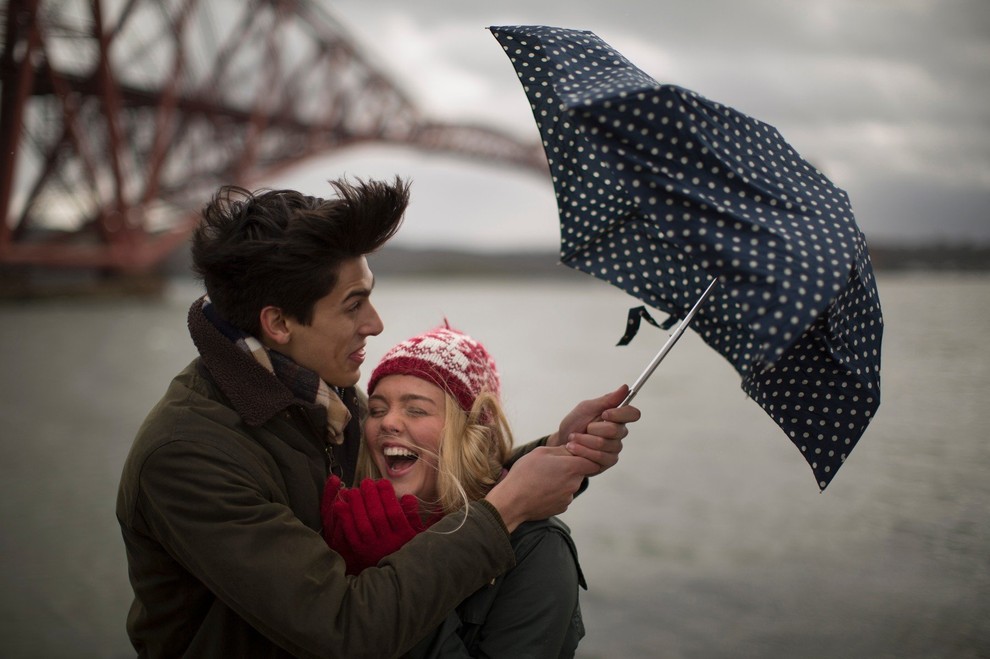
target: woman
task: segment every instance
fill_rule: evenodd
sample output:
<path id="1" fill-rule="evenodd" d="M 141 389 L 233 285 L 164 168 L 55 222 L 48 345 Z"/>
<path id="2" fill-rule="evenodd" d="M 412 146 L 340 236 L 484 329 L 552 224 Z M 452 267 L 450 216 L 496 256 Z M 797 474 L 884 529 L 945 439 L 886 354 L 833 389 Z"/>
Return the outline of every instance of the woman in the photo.
<path id="1" fill-rule="evenodd" d="M 327 543 L 345 557 L 352 574 L 376 563 L 384 549 L 393 550 L 444 515 L 463 513 L 468 502 L 481 499 L 505 472 L 513 441 L 500 401 L 500 383 L 494 360 L 479 342 L 445 325 L 397 344 L 380 361 L 368 383 L 368 410 L 358 471 L 361 488 L 339 491 L 339 483 L 328 486 L 324 508 Z M 585 586 L 569 531 L 561 521 L 553 518 L 521 525 L 510 535 L 517 566 L 465 600 L 443 626 L 414 649 L 413 656 L 571 657 L 584 632 L 578 602 L 578 585 Z M 408 519 L 409 529 L 395 537 L 369 538 L 373 527 L 385 528 L 379 536 L 389 536 Z M 382 521 L 390 514 L 394 523 Z"/>

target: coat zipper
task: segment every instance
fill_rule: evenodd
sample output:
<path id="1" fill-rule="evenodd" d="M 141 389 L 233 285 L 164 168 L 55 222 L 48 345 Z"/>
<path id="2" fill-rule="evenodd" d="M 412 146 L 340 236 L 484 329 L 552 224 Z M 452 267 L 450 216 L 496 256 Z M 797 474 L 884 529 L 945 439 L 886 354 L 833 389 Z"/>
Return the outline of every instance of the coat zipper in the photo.
<path id="1" fill-rule="evenodd" d="M 341 478 L 343 478 L 343 468 L 336 461 L 332 445 L 328 442 L 325 446 L 325 451 L 327 458 L 328 473 L 332 475 L 336 475 Z"/>
<path id="2" fill-rule="evenodd" d="M 326 429 L 324 428 L 322 432 L 326 462 L 326 467 L 328 475 L 335 474 L 343 479 L 343 467 L 337 461 L 334 453 L 332 444 L 326 439 Z M 303 419 L 317 437 L 321 437 L 321 429 L 317 428 L 308 415 L 302 407 L 296 406 L 294 409 L 294 413 Z"/>

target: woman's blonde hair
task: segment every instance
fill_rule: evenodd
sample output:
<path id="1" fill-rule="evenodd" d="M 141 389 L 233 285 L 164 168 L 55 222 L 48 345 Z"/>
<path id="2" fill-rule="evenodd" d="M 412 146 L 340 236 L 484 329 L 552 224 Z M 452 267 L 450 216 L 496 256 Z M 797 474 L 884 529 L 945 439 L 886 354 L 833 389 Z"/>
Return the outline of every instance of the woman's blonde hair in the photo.
<path id="1" fill-rule="evenodd" d="M 422 501 L 424 507 L 446 515 L 466 507 L 468 503 L 483 498 L 498 481 L 512 448 L 514 440 L 499 398 L 490 392 L 483 392 L 477 396 L 469 412 L 465 412 L 454 397 L 445 391 L 445 415 L 437 457 L 437 501 Z M 376 479 L 383 476 L 370 456 L 365 438 L 360 448 L 355 483 L 366 477 Z"/>

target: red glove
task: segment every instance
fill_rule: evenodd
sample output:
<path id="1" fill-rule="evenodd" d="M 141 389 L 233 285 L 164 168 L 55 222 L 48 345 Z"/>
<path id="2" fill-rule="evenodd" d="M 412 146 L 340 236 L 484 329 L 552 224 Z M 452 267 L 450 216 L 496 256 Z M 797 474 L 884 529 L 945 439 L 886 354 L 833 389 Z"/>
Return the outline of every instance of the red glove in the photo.
<path id="1" fill-rule="evenodd" d="M 348 574 L 359 574 L 363 569 L 377 565 L 381 559 L 397 550 L 428 526 L 420 520 L 418 499 L 411 495 L 404 495 L 401 501 L 396 497 L 393 486 L 387 479 L 363 480 L 359 488 L 341 489 L 339 480 L 332 476 L 326 483 L 321 509 L 324 524 L 323 535 L 329 546 L 345 559 Z"/>

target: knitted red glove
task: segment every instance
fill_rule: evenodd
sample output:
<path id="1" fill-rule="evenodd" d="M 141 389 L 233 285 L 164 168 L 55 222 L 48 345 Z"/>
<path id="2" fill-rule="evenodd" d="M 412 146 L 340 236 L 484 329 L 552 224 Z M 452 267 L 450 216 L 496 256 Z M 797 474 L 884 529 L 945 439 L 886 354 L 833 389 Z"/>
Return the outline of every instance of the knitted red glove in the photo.
<path id="1" fill-rule="evenodd" d="M 329 480 L 325 489 L 323 503 L 324 537 L 330 547 L 340 554 L 345 559 L 348 574 L 358 574 L 366 568 L 377 565 L 380 560 L 398 549 L 426 528 L 419 515 L 419 504 L 416 498 L 409 494 L 397 500 L 392 484 L 386 479 L 373 480 L 365 478 L 358 488 L 340 490 L 338 482 L 335 487 Z"/>

